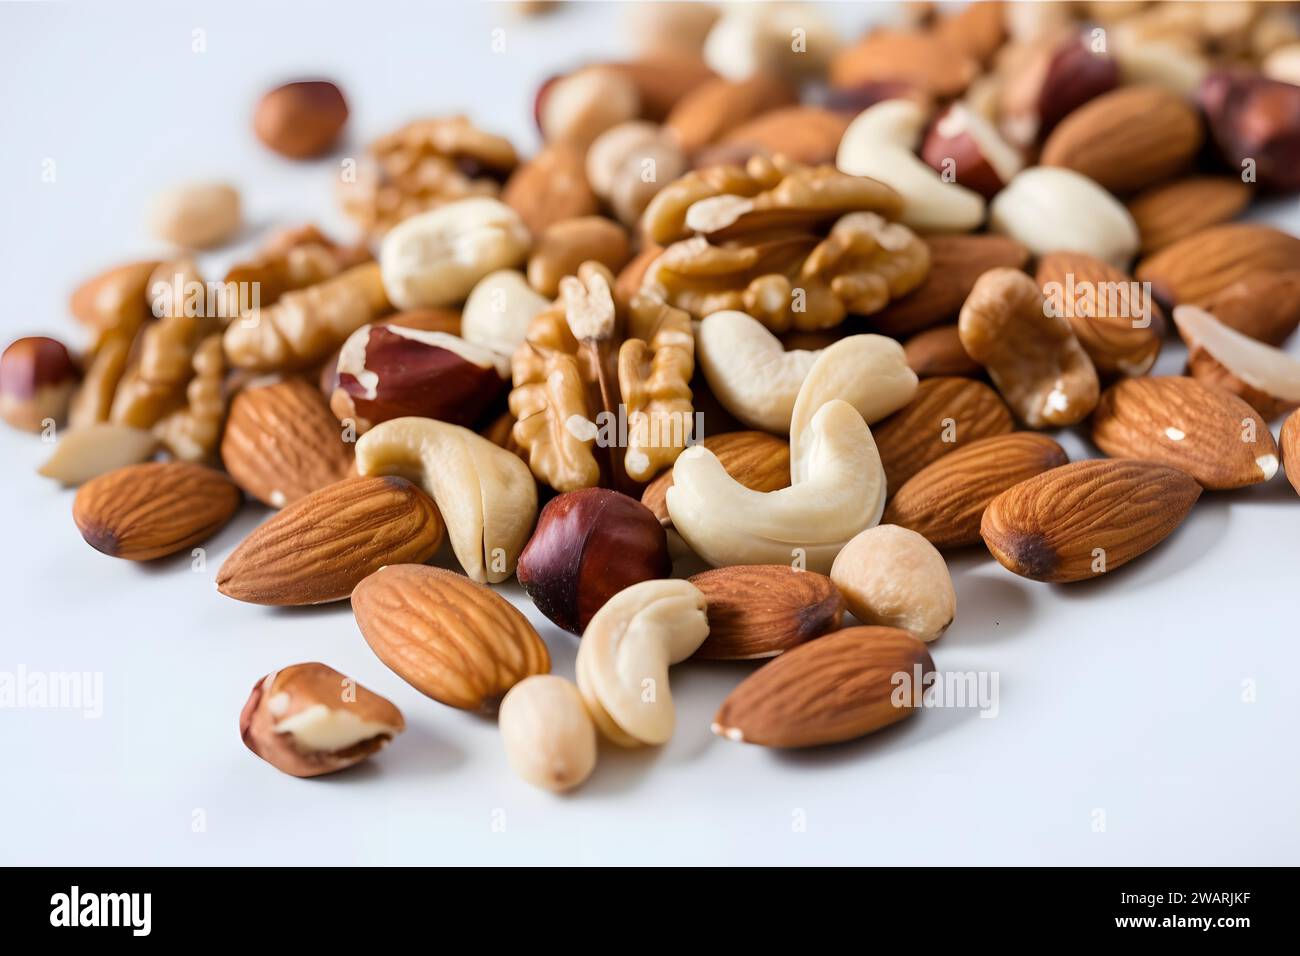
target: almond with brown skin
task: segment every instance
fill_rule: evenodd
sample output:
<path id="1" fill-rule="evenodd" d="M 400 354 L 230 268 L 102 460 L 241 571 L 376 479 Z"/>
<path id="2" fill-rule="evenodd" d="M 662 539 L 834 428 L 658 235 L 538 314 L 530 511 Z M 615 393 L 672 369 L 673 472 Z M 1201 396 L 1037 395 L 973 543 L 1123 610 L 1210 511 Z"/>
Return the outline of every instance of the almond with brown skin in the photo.
<path id="1" fill-rule="evenodd" d="M 1280 436 L 1280 443 L 1281 456 L 1288 480 L 1300 495 L 1300 412 L 1295 412 L 1288 417 L 1282 428 Z"/>
<path id="2" fill-rule="evenodd" d="M 1154 294 L 1163 305 L 1182 304 L 1202 305 L 1211 298 L 1252 273 L 1292 270 L 1300 260 L 1300 239 L 1273 227 L 1254 223 L 1228 223 L 1199 231 L 1183 238 L 1140 261 L 1135 274 L 1139 280 L 1152 283 Z"/>
<path id="3" fill-rule="evenodd" d="M 190 548 L 212 536 L 229 521 L 241 503 L 240 491 L 225 475 L 208 467 L 182 462 L 149 462 L 122 467 L 92 479 L 81 486 L 74 500 L 73 518 L 84 539 L 99 552 L 130 560 L 147 561 Z"/>
<path id="4" fill-rule="evenodd" d="M 587 180 L 583 151 L 568 143 L 556 142 L 546 146 L 531 160 L 517 168 L 504 187 L 501 199 L 518 213 L 533 236 L 539 236 L 551 225 L 572 218 L 599 214 L 599 203 Z"/>
<path id="5" fill-rule="evenodd" d="M 1141 239 L 1140 252 L 1145 255 L 1153 253 L 1192 233 L 1231 220 L 1248 205 L 1252 196 L 1252 188 L 1234 176 L 1191 176 L 1149 187 L 1136 195 L 1126 204 L 1137 225 Z"/>
<path id="6" fill-rule="evenodd" d="M 352 594 L 352 605 L 359 629 L 376 655 L 399 676 L 422 693 L 446 705 L 472 711 L 493 710 L 508 690 L 526 677 L 551 671 L 547 647 L 521 612 L 489 588 L 453 571 L 413 564 L 388 565 L 362 581 Z"/>
<path id="7" fill-rule="evenodd" d="M 981 518 L 988 504 L 1002 492 L 1024 480 L 1067 463 L 1069 458 L 1059 444 L 1046 435 L 1030 432 L 1017 432 L 976 441 L 926 466 L 903 485 L 891 499 L 882 519 L 882 524 L 893 524 L 918 532 L 940 550 L 979 543 Z"/>
<path id="8" fill-rule="evenodd" d="M 698 659 L 721 660 L 746 660 L 773 657 L 840 627 L 846 603 L 834 583 L 824 575 L 783 565 L 753 565 L 718 568 L 695 575 L 688 580 L 705 595 L 710 634 L 692 657 Z"/>
<path id="9" fill-rule="evenodd" d="M 1226 325 L 1244 334 L 1270 345 L 1279 346 L 1292 334 L 1300 323 L 1300 261 L 1295 270 L 1251 273 L 1207 299 L 1202 307 Z"/>
<path id="10" fill-rule="evenodd" d="M 978 377 L 982 372 L 982 367 L 969 356 L 962 345 L 958 328 L 955 324 L 934 327 L 915 334 L 904 343 L 904 350 L 908 366 L 921 378 L 945 376 Z"/>
<path id="11" fill-rule="evenodd" d="M 719 139 L 731 130 L 766 112 L 793 104 L 795 98 L 788 86 L 776 78 L 765 74 L 758 74 L 740 81 L 716 78 L 698 85 L 676 103 L 665 121 L 665 127 L 673 133 L 682 149 L 688 156 Z"/>
<path id="12" fill-rule="evenodd" d="M 809 747 L 856 739 L 909 717 L 919 709 L 924 677 L 935 669 L 926 645 L 902 629 L 873 626 L 848 628 L 788 651 L 753 673 L 726 698 L 713 720 L 713 732 L 730 740 L 781 748 Z"/>
<path id="13" fill-rule="evenodd" d="M 400 477 L 355 477 L 326 486 L 288 506 L 252 532 L 225 561 L 216 578 L 219 592 L 241 601 L 267 605 L 308 605 L 346 599 L 359 582 L 383 566 L 404 562 L 421 562 L 433 557 L 442 541 L 445 527 L 431 498 L 412 483 Z"/>
<path id="14" fill-rule="evenodd" d="M 788 442 L 760 431 L 742 431 L 709 435 L 701 443 L 716 455 L 729 474 L 743 485 L 756 491 L 767 492 L 789 487 L 790 481 L 790 455 Z M 672 468 L 659 474 L 642 492 L 641 502 L 654 513 L 665 527 L 671 526 L 666 504 L 667 489 L 673 485 Z"/>
<path id="15" fill-rule="evenodd" d="M 697 167 L 713 165 L 720 159 L 743 164 L 744 159 L 756 154 L 771 155 L 781 154 L 795 162 L 810 165 L 833 164 L 840 140 L 852 117 L 826 109 L 808 106 L 791 106 L 770 111 L 736 127 L 721 137 L 713 148 L 699 152 L 694 160 Z"/>
<path id="16" fill-rule="evenodd" d="M 1232 489 L 1269 480 L 1278 470 L 1278 450 L 1265 422 L 1245 401 L 1189 377 L 1167 376 L 1121 380 L 1103 393 L 1091 420 L 1092 440 L 1105 453 L 1116 458 L 1134 458 L 1166 465 L 1185 471 L 1207 489 Z"/>
<path id="17" fill-rule="evenodd" d="M 318 489 L 348 477 L 353 467 L 353 446 L 342 440 L 342 426 L 329 410 L 319 391 L 302 379 L 292 378 L 259 387 L 247 388 L 236 395 L 222 439 L 221 456 L 227 470 L 245 492 L 270 507 L 281 508 Z"/>
<path id="18" fill-rule="evenodd" d="M 1116 569 L 1157 545 L 1176 529 L 1199 498 L 1202 488 L 1191 476 L 1175 468 L 1133 459 L 1096 459 L 1071 463 L 1021 482 L 996 497 L 985 510 L 981 523 L 981 536 L 994 557 L 1010 571 L 1033 580 L 1059 583 L 1085 580 Z"/>
<path id="19" fill-rule="evenodd" d="M 885 470 L 888 490 L 896 490 L 924 467 L 966 444 L 979 439 L 1013 432 L 1014 424 L 1010 410 L 994 390 L 982 382 L 972 379 L 956 377 L 937 377 L 922 380 L 911 403 L 873 428 L 872 432 Z"/>
<path id="20" fill-rule="evenodd" d="M 839 90 L 873 83 L 899 81 L 923 90 L 939 99 L 947 99 L 961 94 L 980 71 L 978 63 L 960 48 L 935 33 L 886 29 L 873 31 L 857 43 L 838 52 L 830 63 L 830 83 Z"/>
<path id="21" fill-rule="evenodd" d="M 933 235 L 925 238 L 931 254 L 931 266 L 927 277 L 919 287 L 870 318 L 870 326 L 874 331 L 900 338 L 941 323 L 955 320 L 976 281 L 985 272 L 996 267 L 1022 268 L 1029 262 L 1029 252 L 1020 242 L 996 235 Z"/>
<path id="22" fill-rule="evenodd" d="M 1300 403 L 1280 398 L 1253 386 L 1231 371 L 1206 350 L 1198 346 L 1192 346 L 1188 352 L 1187 374 L 1197 381 L 1217 390 L 1228 392 L 1244 401 L 1266 421 L 1270 421 L 1295 408 Z"/>
<path id="23" fill-rule="evenodd" d="M 1115 193 L 1127 193 L 1167 179 L 1188 166 L 1201 146 L 1204 134 L 1198 114 L 1181 96 L 1157 86 L 1126 86 L 1098 96 L 1067 115 L 1046 139 L 1040 158 L 1041 165 L 1071 168 Z"/>
<path id="24" fill-rule="evenodd" d="M 1095 257 L 1079 252 L 1054 252 L 1039 259 L 1036 277 L 1049 307 L 1058 315 L 1064 316 L 1099 372 L 1105 376 L 1134 376 L 1147 374 L 1160 352 L 1165 319 L 1158 305 L 1142 292 L 1142 287 L 1122 271 Z"/>

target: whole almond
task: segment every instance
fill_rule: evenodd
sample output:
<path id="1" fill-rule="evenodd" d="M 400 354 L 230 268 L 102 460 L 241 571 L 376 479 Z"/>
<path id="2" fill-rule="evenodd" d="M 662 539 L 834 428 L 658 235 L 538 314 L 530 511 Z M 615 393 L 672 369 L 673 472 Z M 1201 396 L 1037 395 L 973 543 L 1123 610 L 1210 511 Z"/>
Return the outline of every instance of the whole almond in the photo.
<path id="1" fill-rule="evenodd" d="M 904 82 L 941 99 L 951 98 L 963 92 L 979 72 L 978 62 L 959 47 L 934 33 L 885 29 L 877 29 L 855 44 L 839 51 L 830 63 L 831 86 L 842 89 L 890 81 Z"/>
<path id="2" fill-rule="evenodd" d="M 982 367 L 970 357 L 962 345 L 957 325 L 951 324 L 934 327 L 915 334 L 903 344 L 908 366 L 921 378 L 945 376 L 978 377 L 982 371 Z"/>
<path id="3" fill-rule="evenodd" d="M 801 571 L 785 565 L 754 565 L 718 568 L 695 575 L 689 579 L 706 597 L 709 635 L 693 656 L 698 659 L 723 660 L 744 660 L 773 657 L 839 627 L 845 608 L 844 598 L 829 577 L 810 571 Z"/>
<path id="4" fill-rule="evenodd" d="M 486 586 L 452 571 L 415 564 L 388 565 L 362 581 L 352 594 L 352 607 L 360 630 L 373 651 L 391 669 L 420 692 L 444 704 L 466 710 L 493 709 L 509 689 L 528 676 L 550 672 L 549 652 L 536 631 L 519 610 Z"/>
<path id="5" fill-rule="evenodd" d="M 1300 412 L 1295 412 L 1288 417 L 1282 428 L 1280 436 L 1280 442 L 1281 455 L 1287 478 L 1300 495 Z"/>
<path id="6" fill-rule="evenodd" d="M 387 564 L 427 560 L 437 552 L 445 531 L 434 501 L 412 483 L 400 477 L 355 477 L 326 486 L 289 505 L 252 532 L 225 561 L 217 575 L 218 591 L 243 602 L 270 605 L 311 605 L 347 598 L 361 580 Z"/>
<path id="7" fill-rule="evenodd" d="M 716 455 L 728 473 L 743 485 L 755 491 L 768 492 L 788 487 L 790 483 L 790 455 L 788 442 L 760 431 L 741 431 L 709 435 L 701 443 Z M 647 485 L 642 494 L 641 502 L 654 513 L 666 528 L 671 524 L 666 505 L 667 490 L 673 485 L 672 468 L 659 475 Z"/>
<path id="8" fill-rule="evenodd" d="M 1016 432 L 975 441 L 925 467 L 905 483 L 892 497 L 882 519 L 882 524 L 893 524 L 918 532 L 940 550 L 974 544 L 980 542 L 980 523 L 987 505 L 1002 492 L 1024 480 L 1067 463 L 1068 457 L 1059 444 L 1044 434 L 1028 432 Z"/>
<path id="9" fill-rule="evenodd" d="M 279 508 L 296 501 L 318 489 L 348 477 L 353 465 L 353 446 L 343 441 L 341 427 L 318 390 L 302 379 L 291 378 L 268 385 L 245 389 L 235 396 L 222 440 L 221 455 L 226 468 L 244 491 L 268 506 Z"/>
<path id="10" fill-rule="evenodd" d="M 1132 379 L 1118 382 L 1103 393 L 1091 420 L 1092 440 L 1104 453 L 1117 458 L 1134 458 L 1168 465 L 1188 473 L 1206 489 L 1231 489 L 1266 481 L 1278 471 L 1278 449 L 1264 420 L 1245 401 L 1189 377 L 1167 376 Z"/>
<path id="11" fill-rule="evenodd" d="M 558 142 L 548 145 L 531 160 L 517 168 L 504 187 L 501 197 L 503 202 L 515 209 L 533 236 L 540 236 L 549 226 L 567 219 L 599 214 L 599 203 L 587 180 L 583 151 L 570 144 Z"/>
<path id="12" fill-rule="evenodd" d="M 912 402 L 871 429 L 885 470 L 888 489 L 896 490 L 924 467 L 966 444 L 982 438 L 1013 432 L 1014 428 L 1011 412 L 997 393 L 987 385 L 974 379 L 955 377 L 937 377 L 921 380 Z"/>
<path id="13" fill-rule="evenodd" d="M 871 316 L 870 323 L 873 330 L 899 338 L 944 322 L 954 321 L 975 283 L 984 272 L 994 268 L 1023 268 L 1029 261 L 1029 251 L 1017 241 L 998 235 L 933 235 L 926 238 L 931 257 L 931 267 L 926 279 L 914 291 L 892 302 L 882 311 Z"/>
<path id="14" fill-rule="evenodd" d="M 1086 580 L 1119 567 L 1151 549 L 1175 530 L 1201 495 L 1201 486 L 1187 473 L 1162 465 L 1129 459 L 1096 459 L 1071 463 L 1025 480 L 997 496 L 985 510 L 981 523 L 981 536 L 994 557 L 1012 572 L 1034 580 L 1059 583 Z"/>
<path id="15" fill-rule="evenodd" d="M 1158 305 L 1143 293 L 1131 277 L 1108 263 L 1084 253 L 1054 251 L 1039 259 L 1036 278 L 1050 307 L 1069 322 L 1074 333 L 1100 373 L 1108 376 L 1145 374 L 1154 363 L 1160 350 L 1165 320 Z"/>
<path id="16" fill-rule="evenodd" d="M 268 91 L 258 102 L 254 115 L 254 131 L 263 144 L 280 155 L 293 159 L 308 159 L 328 152 L 337 139 L 348 117 L 348 106 L 343 94 L 333 82 L 321 80 L 288 83 Z"/>
<path id="17" fill-rule="evenodd" d="M 810 106 L 792 106 L 770 111 L 732 129 L 717 141 L 715 148 L 700 152 L 696 157 L 696 167 L 713 165 L 722 157 L 737 163 L 754 154 L 772 155 L 781 154 L 795 162 L 810 165 L 833 164 L 840 140 L 852 117 L 829 110 Z"/>
<path id="18" fill-rule="evenodd" d="M 607 64 L 612 68 L 630 78 L 637 89 L 640 100 L 642 117 L 657 122 L 664 121 L 677 104 L 698 88 L 716 79 L 716 75 L 698 55 L 676 52 L 661 51 L 642 55 L 635 59 Z"/>
<path id="19" fill-rule="evenodd" d="M 1128 203 L 1128 209 L 1138 227 L 1141 239 L 1140 252 L 1145 255 L 1153 253 L 1192 233 L 1231 220 L 1249 204 L 1252 194 L 1252 188 L 1234 176 L 1190 176 L 1153 186 L 1135 195 Z"/>
<path id="20" fill-rule="evenodd" d="M 730 740 L 782 748 L 818 746 L 861 737 L 911 716 L 919 707 L 922 681 L 935 668 L 925 644 L 902 629 L 875 626 L 848 628 L 790 650 L 753 673 L 726 698 L 713 720 L 713 732 Z"/>
<path id="21" fill-rule="evenodd" d="M 1202 144 L 1203 132 L 1200 118 L 1183 97 L 1157 86 L 1128 86 L 1100 95 L 1067 115 L 1048 137 L 1040 157 L 1041 165 L 1071 168 L 1115 193 L 1129 192 L 1169 178 L 1189 165 Z"/>
<path id="22" fill-rule="evenodd" d="M 1154 293 L 1163 305 L 1180 304 L 1201 305 L 1236 282 L 1255 272 L 1285 271 L 1295 269 L 1300 261 L 1300 239 L 1273 227 L 1254 223 L 1229 223 L 1198 231 L 1177 241 L 1140 261 L 1135 272 L 1137 279 L 1152 283 Z"/>
<path id="23" fill-rule="evenodd" d="M 676 103 L 665 121 L 665 127 L 673 133 L 684 152 L 689 155 L 719 139 L 729 131 L 757 116 L 794 102 L 793 94 L 786 84 L 767 74 L 757 74 L 747 79 L 739 81 L 718 78 L 702 83 Z"/>
<path id="24" fill-rule="evenodd" d="M 209 538 L 229 521 L 242 501 L 239 490 L 225 475 L 208 467 L 182 462 L 149 462 L 122 467 L 96 477 L 81 486 L 74 500 L 73 518 L 82 536 L 95 549 L 112 556 L 139 561 L 146 561 L 187 549 Z"/>

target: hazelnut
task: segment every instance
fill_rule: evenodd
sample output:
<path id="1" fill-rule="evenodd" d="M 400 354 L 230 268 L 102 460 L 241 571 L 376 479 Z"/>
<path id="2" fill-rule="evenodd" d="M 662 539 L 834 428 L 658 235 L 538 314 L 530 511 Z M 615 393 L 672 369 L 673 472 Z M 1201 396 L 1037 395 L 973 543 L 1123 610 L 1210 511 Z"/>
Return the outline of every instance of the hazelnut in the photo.
<path id="1" fill-rule="evenodd" d="M 330 408 L 340 420 L 353 419 L 360 434 L 381 422 L 405 416 L 432 418 L 465 426 L 473 425 L 505 390 L 510 375 L 507 356 L 447 333 L 385 324 L 365 325 L 350 335 L 340 350 L 335 373 L 335 386 L 330 397 Z"/>
<path id="2" fill-rule="evenodd" d="M 922 158 L 941 175 L 950 172 L 958 184 L 974 190 L 990 200 L 1025 164 L 1020 152 L 1006 141 L 990 122 L 962 103 L 953 103 L 941 114 L 928 131 L 921 150 Z"/>
<path id="3" fill-rule="evenodd" d="M 623 589 L 643 581 L 668 577 L 671 571 L 666 533 L 653 513 L 637 500 L 610 489 L 588 488 L 559 495 L 544 506 L 534 534 L 518 560 L 518 581 L 539 609 L 556 625 L 573 633 L 581 633 L 608 599 Z"/>
<path id="4" fill-rule="evenodd" d="M 561 278 L 576 274 L 580 265 L 589 260 L 600 262 L 613 272 L 622 268 L 631 256 L 627 233 L 622 227 L 610 220 L 599 216 L 573 218 L 553 225 L 541 234 L 527 265 L 528 282 L 539 294 L 553 299 L 558 296 Z"/>
<path id="5" fill-rule="evenodd" d="M 1200 98 L 1213 138 L 1225 159 L 1240 171 L 1247 160 L 1254 161 L 1255 181 L 1264 187 L 1281 191 L 1300 190 L 1300 87 L 1247 71 L 1218 70 L 1209 74 L 1201 85 Z"/>
<path id="6" fill-rule="evenodd" d="M 1044 136 L 1078 106 L 1116 87 L 1119 80 L 1118 66 L 1111 56 L 1093 51 L 1085 35 L 1072 35 L 1056 45 L 1031 44 L 1013 49 L 1009 64 L 1004 67 L 1004 82 L 1000 90 L 999 109 L 1003 134 L 1014 143 L 1025 146 Z"/>
<path id="7" fill-rule="evenodd" d="M 271 150 L 290 159 L 305 159 L 319 156 L 329 151 L 337 139 L 349 115 L 347 103 L 340 89 L 332 82 L 319 80 L 288 83 L 266 92 L 257 105 L 254 115 L 254 130 L 258 138 Z"/>
<path id="8" fill-rule="evenodd" d="M 336 772 L 360 762 L 381 749 L 405 727 L 401 712 L 389 701 L 322 663 L 301 663 L 271 673 L 255 685 L 240 715 L 240 736 L 251 751 L 281 771 L 301 778 Z"/>
<path id="9" fill-rule="evenodd" d="M 40 336 L 19 338 L 7 347 L 0 358 L 0 416 L 14 428 L 40 433 L 46 420 L 52 420 L 57 424 L 66 416 L 71 397 L 79 378 L 79 372 L 66 347 L 56 339 Z"/>

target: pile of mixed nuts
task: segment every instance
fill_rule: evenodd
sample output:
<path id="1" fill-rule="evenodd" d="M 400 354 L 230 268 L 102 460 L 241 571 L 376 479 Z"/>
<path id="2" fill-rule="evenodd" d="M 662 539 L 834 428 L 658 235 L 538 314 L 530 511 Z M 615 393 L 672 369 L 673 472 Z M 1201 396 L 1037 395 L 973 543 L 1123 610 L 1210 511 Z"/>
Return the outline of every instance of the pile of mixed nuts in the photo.
<path id="1" fill-rule="evenodd" d="M 251 498 L 276 511 L 226 558 L 215 579 L 222 596 L 262 605 L 304 605 L 350 599 L 359 630 L 381 661 L 427 697 L 465 711 L 496 710 L 510 765 L 538 787 L 568 790 L 593 772 L 599 736 L 625 747 L 665 744 L 675 729 L 668 668 L 690 659 L 765 660 L 719 706 L 713 729 L 725 739 L 798 748 L 854 739 L 910 716 L 922 702 L 895 694 L 899 676 L 934 672 L 928 647 L 953 623 L 957 603 L 942 551 L 980 545 L 1011 572 L 1039 581 L 1074 582 L 1113 572 L 1171 535 L 1203 494 L 1273 480 L 1281 464 L 1300 492 L 1300 366 L 1280 347 L 1300 322 L 1300 238 L 1240 217 L 1255 198 L 1300 190 L 1300 21 L 1292 3 L 982 3 L 901 5 L 898 22 L 844 39 L 806 5 L 642 4 L 633 10 L 637 58 L 585 65 L 543 84 L 534 107 L 544 146 L 532 159 L 465 117 L 422 117 L 377 139 L 336 188 L 359 241 L 342 243 L 305 224 L 280 232 L 218 282 L 205 282 L 194 252 L 226 244 L 242 224 L 240 193 L 226 184 L 188 185 L 158 197 L 150 228 L 179 250 L 174 260 L 126 262 L 74 291 L 70 310 L 90 333 L 80 354 L 47 336 L 17 339 L 0 358 L 0 412 L 8 423 L 58 442 L 40 473 L 77 489 L 72 515 L 85 541 L 107 555 L 144 562 L 199 545 Z M 298 663 L 258 680 L 239 721 L 247 747 L 286 773 L 307 777 L 343 769 L 379 750 L 405 726 L 393 704 L 320 663 Z M 348 118 L 348 102 L 332 82 L 279 86 L 258 103 L 252 125 L 264 145 L 293 161 L 330 155 Z M 525 616 L 489 586 L 513 578 L 556 626 L 580 637 L 574 682 L 551 673 L 547 646 Z M 1106 457 L 1072 462 L 1044 429 L 1080 426 Z M 1186 375 L 1150 376 L 1162 344 L 1175 332 L 1189 348 Z M 446 540 L 463 574 L 427 566 Z M 692 555 L 713 569 L 674 579 L 674 562 Z"/>

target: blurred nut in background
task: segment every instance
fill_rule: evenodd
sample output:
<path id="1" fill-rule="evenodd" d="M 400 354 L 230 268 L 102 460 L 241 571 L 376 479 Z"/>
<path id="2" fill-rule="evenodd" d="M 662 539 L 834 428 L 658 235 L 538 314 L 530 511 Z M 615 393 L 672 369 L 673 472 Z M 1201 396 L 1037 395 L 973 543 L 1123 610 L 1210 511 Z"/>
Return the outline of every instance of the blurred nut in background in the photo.
<path id="1" fill-rule="evenodd" d="M 149 215 L 150 231 L 159 238 L 182 248 L 201 249 L 219 246 L 233 238 L 242 226 L 241 200 L 238 191 L 232 186 L 222 183 L 198 183 L 174 187 L 158 195 L 151 206 Z"/>
<path id="2" fill-rule="evenodd" d="M 617 224 L 599 215 L 573 219 L 554 224 L 541 235 L 528 262 L 527 272 L 529 284 L 542 295 L 553 299 L 558 293 L 561 278 L 575 274 L 582 263 L 589 260 L 599 262 L 616 274 L 630 259 L 630 245 L 626 231 Z"/>
<path id="3" fill-rule="evenodd" d="M 259 139 L 274 152 L 291 159 L 305 159 L 319 156 L 329 151 L 342 131 L 348 117 L 348 106 L 343 94 L 334 83 L 318 80 L 288 83 L 268 91 L 257 104 L 254 116 L 254 130 Z"/>
<path id="4" fill-rule="evenodd" d="M 311 777 L 342 770 L 370 757 L 406 728 L 401 713 L 391 702 L 331 668 L 319 663 L 303 663 L 272 672 L 256 684 L 240 716 L 240 734 L 248 749 L 280 770 L 297 777 Z"/>
<path id="5" fill-rule="evenodd" d="M 475 285 L 464 305 L 461 318 L 461 334 L 467 341 L 510 356 L 525 341 L 529 327 L 534 317 L 551 305 L 551 300 L 535 292 L 522 273 L 506 268 L 487 275 Z"/>
<path id="6" fill-rule="evenodd" d="M 1300 190 L 1300 87 L 1266 78 L 1252 72 L 1220 70 L 1207 76 L 1200 89 L 1200 100 L 1214 139 L 1225 160 L 1234 166 L 1247 181 L 1255 181 L 1267 188 L 1285 191 Z"/>
<path id="7" fill-rule="evenodd" d="M 623 123 L 609 129 L 594 140 L 587 152 L 586 165 L 587 179 L 595 193 L 609 204 L 620 221 L 629 228 L 635 227 L 649 202 L 663 187 L 683 174 L 687 169 L 685 156 L 673 137 L 654 123 L 639 121 Z"/>
<path id="8" fill-rule="evenodd" d="M 538 94 L 536 109 L 539 127 L 546 142 L 565 142 L 584 150 L 600 133 L 620 123 L 638 118 L 642 107 L 640 94 L 634 81 L 629 75 L 611 66 L 597 65 L 582 69 L 544 84 Z"/>
<path id="9" fill-rule="evenodd" d="M 11 426 L 26 431 L 41 432 L 47 423 L 60 424 L 66 417 L 73 392 L 80 377 L 80 372 L 65 346 L 57 340 L 42 336 L 18 338 L 6 348 L 0 358 L 0 416 Z"/>

